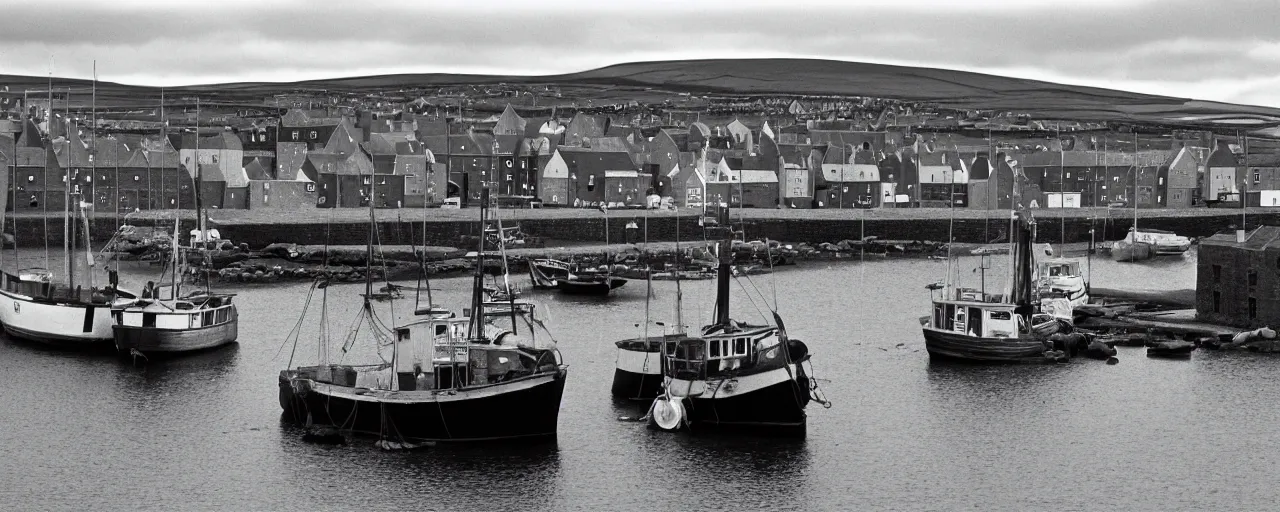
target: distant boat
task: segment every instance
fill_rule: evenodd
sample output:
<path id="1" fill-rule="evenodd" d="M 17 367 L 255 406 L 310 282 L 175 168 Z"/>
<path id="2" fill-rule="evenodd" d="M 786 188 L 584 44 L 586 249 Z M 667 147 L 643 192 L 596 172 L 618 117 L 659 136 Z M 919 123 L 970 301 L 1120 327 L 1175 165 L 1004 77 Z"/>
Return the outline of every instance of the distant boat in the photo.
<path id="1" fill-rule="evenodd" d="M 607 270 L 589 269 L 575 269 L 565 278 L 556 280 L 556 287 L 560 292 L 569 294 L 607 296 L 614 290 L 626 284 L 627 280 L 616 276 Z"/>
<path id="2" fill-rule="evenodd" d="M 1059 298 L 1067 300 L 1072 308 L 1089 303 L 1088 287 L 1078 259 L 1057 257 L 1037 261 L 1036 296 L 1042 300 Z"/>
<path id="3" fill-rule="evenodd" d="M 1032 278 L 1034 259 L 1031 246 L 1033 222 L 1029 214 L 1021 213 L 1016 216 L 1016 230 L 1013 249 L 1012 296 L 991 295 L 981 290 L 970 290 L 948 285 L 930 285 L 930 289 L 941 294 L 932 298 L 932 314 L 921 318 L 921 322 L 926 349 L 931 358 L 979 362 L 1018 362 L 1041 358 L 1050 345 L 1045 341 L 1048 335 L 1059 331 L 1062 321 L 1046 314 L 1037 314 L 1038 304 L 1033 300 L 1035 283 Z"/>
<path id="4" fill-rule="evenodd" d="M 1135 231 L 1131 229 L 1127 238 L 1142 243 L 1149 244 L 1153 256 L 1172 255 L 1181 255 L 1190 249 L 1191 241 L 1188 237 L 1178 235 L 1169 231 L 1150 229 L 1142 229 Z"/>
<path id="5" fill-rule="evenodd" d="M 528 261 L 528 266 L 531 279 L 535 289 L 555 289 L 557 285 L 557 281 L 568 277 L 570 270 L 570 264 L 561 260 L 549 259 L 536 259 Z"/>

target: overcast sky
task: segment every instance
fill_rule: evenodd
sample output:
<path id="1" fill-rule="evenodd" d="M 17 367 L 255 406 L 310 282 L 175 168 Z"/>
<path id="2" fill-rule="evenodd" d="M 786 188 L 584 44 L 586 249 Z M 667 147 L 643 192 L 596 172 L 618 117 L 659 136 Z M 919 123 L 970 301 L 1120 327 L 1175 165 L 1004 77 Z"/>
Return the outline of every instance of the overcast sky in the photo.
<path id="1" fill-rule="evenodd" d="M 99 79 L 150 86 L 236 81 L 281 81 L 402 72 L 557 74 L 631 61 L 697 58 L 808 57 L 939 67 L 1177 96 L 1280 107 L 1280 3 L 1269 0 L 1056 0 L 867 0 L 863 1 L 647 0 L 608 2 L 515 2 L 506 0 L 363 2 L 316 0 L 135 0 L 42 2 L 5 0 L 0 20 L 0 73 L 89 77 L 95 58 Z"/>

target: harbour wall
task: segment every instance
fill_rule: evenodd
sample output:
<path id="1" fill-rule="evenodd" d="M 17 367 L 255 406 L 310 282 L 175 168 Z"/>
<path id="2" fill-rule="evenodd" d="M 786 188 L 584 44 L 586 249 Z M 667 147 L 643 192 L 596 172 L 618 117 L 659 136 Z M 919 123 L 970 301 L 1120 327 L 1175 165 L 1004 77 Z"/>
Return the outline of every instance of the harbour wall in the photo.
<path id="1" fill-rule="evenodd" d="M 1007 240 L 1009 222 L 1007 217 L 975 218 L 948 218 L 929 212 L 919 218 L 903 215 L 887 218 L 806 219 L 802 218 L 734 217 L 735 226 L 741 225 L 748 240 L 767 238 L 792 243 L 823 243 L 870 236 L 891 240 L 946 241 L 949 233 L 960 243 L 993 243 Z M 369 238 L 369 224 L 365 222 L 301 222 L 295 221 L 274 223 L 222 221 L 211 223 L 225 239 L 257 249 L 273 243 L 292 243 L 314 245 L 364 245 Z M 1089 242 L 1091 229 L 1096 230 L 1096 241 L 1121 239 L 1132 225 L 1133 218 L 1092 219 L 1085 217 L 1045 217 L 1037 217 L 1038 240 L 1049 242 Z M 548 245 L 565 244 L 597 244 L 606 242 L 604 218 L 536 218 L 519 220 L 519 225 L 524 234 L 542 237 Z M 1220 213 L 1154 215 L 1146 214 L 1138 221 L 1141 228 L 1166 230 L 1190 237 L 1203 237 L 1240 225 L 1240 211 L 1224 210 Z M 16 240 L 21 248 L 62 247 L 62 218 L 21 217 L 17 219 Z M 695 242 L 704 239 L 697 215 L 651 217 L 647 222 L 648 241 L 676 241 Z M 428 220 L 425 231 L 426 245 L 457 246 L 464 235 L 477 235 L 478 223 L 472 220 Z M 377 222 L 380 243 L 397 245 L 424 244 L 424 226 L 421 220 L 391 220 Z M 108 242 L 117 228 L 113 218 L 93 220 L 90 231 L 95 246 Z M 609 219 L 607 241 L 620 244 L 627 240 L 626 224 L 629 216 Z M 1246 226 L 1280 225 L 1280 211 L 1248 214 Z M 185 232 L 195 228 L 194 220 L 184 220 L 181 226 Z M 13 218 L 6 221 L 5 231 L 13 232 Z"/>

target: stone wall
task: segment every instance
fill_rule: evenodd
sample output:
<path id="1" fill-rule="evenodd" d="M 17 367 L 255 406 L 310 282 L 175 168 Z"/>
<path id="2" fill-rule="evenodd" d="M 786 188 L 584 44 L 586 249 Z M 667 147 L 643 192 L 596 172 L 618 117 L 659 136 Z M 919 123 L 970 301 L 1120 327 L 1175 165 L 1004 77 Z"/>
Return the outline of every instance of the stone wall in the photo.
<path id="1" fill-rule="evenodd" d="M 748 239 L 768 238 L 795 243 L 835 242 L 867 236 L 898 240 L 945 241 L 950 230 L 958 243 L 985 243 L 1007 241 L 1008 221 L 1004 219 L 951 219 L 946 218 L 894 219 L 805 219 L 753 219 L 748 217 L 742 223 Z M 256 249 L 277 242 L 312 244 L 356 245 L 367 243 L 367 224 L 354 222 L 328 223 L 319 217 L 313 222 L 264 223 L 214 222 L 223 237 Z M 570 243 L 602 243 L 606 240 L 603 216 L 583 219 L 530 219 L 518 221 L 521 229 L 528 234 L 543 237 L 551 245 Z M 1149 217 L 1140 218 L 1140 227 L 1173 231 L 1184 236 L 1203 237 L 1239 224 L 1239 213 L 1224 209 L 1221 215 Z M 648 220 L 648 240 L 653 241 L 675 241 L 678 221 L 681 241 L 698 241 L 703 236 L 695 215 L 653 217 Z M 1039 239 L 1051 243 L 1064 240 L 1069 243 L 1089 241 L 1090 218 L 1066 218 L 1065 233 L 1060 219 L 1051 217 L 1037 218 Z M 426 242 L 431 245 L 456 246 L 462 235 L 474 235 L 479 231 L 476 221 L 427 221 Z M 379 222 L 379 238 L 383 244 L 422 244 L 423 222 L 406 220 Z M 20 247 L 44 246 L 45 240 L 43 220 L 37 217 L 24 217 L 18 220 L 17 238 Z M 1132 224 L 1132 219 L 1115 218 L 1108 221 L 1092 220 L 1099 241 L 1121 239 Z M 635 217 L 643 226 L 643 217 L 621 214 L 609 217 L 609 242 L 620 243 L 626 240 L 626 223 Z M 96 245 L 108 241 L 117 226 L 112 218 L 93 221 L 92 234 Z M 1280 225 L 1280 212 L 1249 214 L 1248 225 Z M 62 237 L 62 218 L 48 218 L 49 244 L 60 248 Z M 194 221 L 185 220 L 183 230 L 194 229 Z M 11 231 L 13 220 L 6 220 L 5 231 Z"/>

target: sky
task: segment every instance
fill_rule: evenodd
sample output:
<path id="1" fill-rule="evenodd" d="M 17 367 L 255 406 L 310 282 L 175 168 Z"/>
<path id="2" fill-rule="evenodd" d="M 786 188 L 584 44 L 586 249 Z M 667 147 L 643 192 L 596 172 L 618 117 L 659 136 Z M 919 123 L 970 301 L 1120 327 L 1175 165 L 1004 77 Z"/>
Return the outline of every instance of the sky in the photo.
<path id="1" fill-rule="evenodd" d="M 318 0 L 138 0 L 33 2 L 28 0 L 0 0 L 0 73 L 91 78 L 95 59 L 99 80 L 157 86 L 242 81 L 287 81 L 391 73 L 428 72 L 536 75 L 566 73 L 633 61 L 715 58 L 804 57 L 945 68 L 1172 96 L 1280 107 L 1280 2 L 1237 0 L 1019 0 L 834 0 L 768 2 L 759 0 L 643 0 L 627 2 L 524 2 L 506 0 L 365 2 Z"/>

